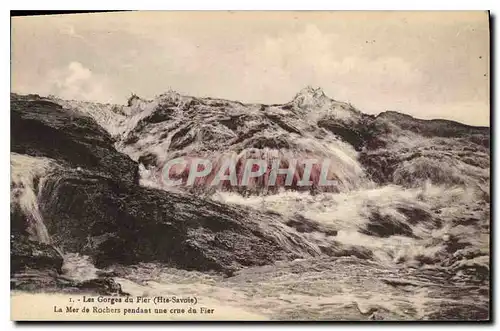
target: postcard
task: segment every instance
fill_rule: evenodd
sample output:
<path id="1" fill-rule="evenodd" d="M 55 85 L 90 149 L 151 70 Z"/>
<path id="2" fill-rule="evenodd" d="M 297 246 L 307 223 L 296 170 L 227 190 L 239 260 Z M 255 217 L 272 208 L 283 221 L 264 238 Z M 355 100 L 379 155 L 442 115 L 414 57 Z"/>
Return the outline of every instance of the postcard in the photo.
<path id="1" fill-rule="evenodd" d="M 11 16 L 11 178 L 10 239 L 11 319 L 17 321 L 409 321 L 490 321 L 490 220 L 491 216 L 490 147 L 490 16 L 484 11 L 132 11 L 120 12 Z"/>

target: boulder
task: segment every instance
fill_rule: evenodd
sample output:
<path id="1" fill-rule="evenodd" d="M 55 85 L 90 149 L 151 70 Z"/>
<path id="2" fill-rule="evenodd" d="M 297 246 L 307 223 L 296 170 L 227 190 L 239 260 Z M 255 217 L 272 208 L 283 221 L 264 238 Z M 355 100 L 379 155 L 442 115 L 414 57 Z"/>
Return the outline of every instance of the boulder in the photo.
<path id="1" fill-rule="evenodd" d="M 196 197 L 192 195 L 175 193 L 143 187 L 99 176 L 68 172 L 57 178 L 48 179 L 41 196 L 42 212 L 45 216 L 47 228 L 54 242 L 65 251 L 78 252 L 91 256 L 98 267 L 116 263 L 125 264 L 157 261 L 188 270 L 209 271 L 231 271 L 244 266 L 269 264 L 279 260 L 290 260 L 317 255 L 319 251 L 297 232 L 283 224 L 278 216 L 261 213 L 252 209 L 221 204 Z"/>

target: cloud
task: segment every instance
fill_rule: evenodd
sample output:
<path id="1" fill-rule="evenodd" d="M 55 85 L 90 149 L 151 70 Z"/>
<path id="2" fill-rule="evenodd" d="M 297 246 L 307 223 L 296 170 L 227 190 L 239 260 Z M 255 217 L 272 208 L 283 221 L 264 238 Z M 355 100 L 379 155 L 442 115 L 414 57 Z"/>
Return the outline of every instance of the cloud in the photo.
<path id="1" fill-rule="evenodd" d="M 152 90 L 156 93 L 162 93 L 161 89 L 168 85 L 183 93 L 214 96 L 250 102 L 277 103 L 290 101 L 299 90 L 308 85 L 322 87 L 328 95 L 337 99 L 349 101 L 361 106 L 383 111 L 395 99 L 416 95 L 424 79 L 422 74 L 414 64 L 402 58 L 387 52 L 382 56 L 372 56 L 347 36 L 330 31 L 324 31 L 314 24 L 307 24 L 300 28 L 280 34 L 256 36 L 235 40 L 221 38 L 215 39 L 170 37 L 158 39 L 158 43 L 151 44 L 146 55 L 149 60 L 143 59 L 134 63 L 136 67 L 144 68 L 143 73 L 147 73 L 148 81 L 140 80 L 141 85 L 133 88 L 139 90 Z M 134 85 L 140 82 L 128 80 Z"/>
<path id="2" fill-rule="evenodd" d="M 269 102 L 287 102 L 302 88 L 307 85 L 322 87 L 328 95 L 339 100 L 349 101 L 374 111 L 380 111 L 403 98 L 418 95 L 425 78 L 418 68 L 412 63 L 400 57 L 389 54 L 382 56 L 374 57 L 360 49 L 355 49 L 347 38 L 331 32 L 324 32 L 311 24 L 304 27 L 299 33 L 293 32 L 274 37 L 267 37 L 245 46 L 239 52 L 218 54 L 216 60 L 192 61 L 198 64 L 197 71 L 212 80 L 226 86 L 225 95 L 230 98 L 238 98 L 246 101 Z M 191 53 L 191 57 L 204 56 L 201 54 Z M 348 48 L 352 48 L 352 52 L 346 52 Z M 226 84 L 232 80 L 233 84 Z"/>
<path id="3" fill-rule="evenodd" d="M 112 95 L 107 87 L 107 81 L 104 76 L 95 74 L 81 63 L 75 61 L 68 64 L 65 68 L 57 69 L 50 71 L 47 78 L 47 83 L 48 89 L 47 94 L 51 94 L 63 98 L 68 99 L 91 100 L 103 102 L 112 102 Z"/>

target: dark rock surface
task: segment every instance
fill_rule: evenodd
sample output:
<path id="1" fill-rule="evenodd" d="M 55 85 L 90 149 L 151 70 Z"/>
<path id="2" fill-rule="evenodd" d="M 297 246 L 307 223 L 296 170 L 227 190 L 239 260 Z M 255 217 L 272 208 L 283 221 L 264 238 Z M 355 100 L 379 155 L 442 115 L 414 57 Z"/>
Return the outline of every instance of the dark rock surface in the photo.
<path id="1" fill-rule="evenodd" d="M 327 227 L 317 222 L 308 219 L 300 215 L 294 217 L 287 220 L 285 224 L 290 227 L 295 228 L 297 232 L 302 233 L 321 232 L 328 236 L 333 236 L 337 235 L 337 231 L 333 229 Z"/>
<path id="2" fill-rule="evenodd" d="M 31 292 L 60 293 L 87 293 L 97 295 L 104 295 L 108 296 L 115 295 L 128 295 L 114 279 L 110 278 L 98 278 L 82 281 L 73 280 L 52 271 L 36 269 L 26 269 L 11 275 L 11 290 Z"/>
<path id="3" fill-rule="evenodd" d="M 128 294 L 122 291 L 121 285 L 116 282 L 113 278 L 105 277 L 107 278 L 98 278 L 84 281 L 75 285 L 79 289 L 83 291 L 89 291 L 87 292 L 97 293 L 101 295 L 126 295 Z"/>
<path id="4" fill-rule="evenodd" d="M 113 145 L 114 143 L 110 135 L 91 118 L 64 109 L 59 105 L 49 100 L 38 97 L 24 97 L 11 94 L 11 152 L 35 156 L 42 156 L 54 159 L 73 168 L 87 169 L 130 182 L 137 182 L 138 178 L 137 165 L 127 156 L 116 151 Z"/>
<path id="5" fill-rule="evenodd" d="M 369 222 L 366 227 L 360 232 L 370 235 L 382 237 L 389 237 L 395 235 L 401 235 L 409 237 L 414 237 L 411 227 L 407 224 L 397 220 L 391 218 L 391 217 L 386 215 L 382 216 L 378 212 L 374 212 L 369 218 Z"/>
<path id="6" fill-rule="evenodd" d="M 393 111 L 387 111 L 378 115 L 376 119 L 388 121 L 402 129 L 416 133 L 426 137 L 446 137 L 451 138 L 468 137 L 476 135 L 489 136 L 490 127 L 485 127 L 469 126 L 455 121 L 438 119 L 426 120 L 415 118 L 409 115 Z M 489 138 L 481 142 L 485 147 L 489 147 Z"/>
<path id="7" fill-rule="evenodd" d="M 60 272 L 63 264 L 63 258 L 59 251 L 51 245 L 29 240 L 27 236 L 15 235 L 11 235 L 10 243 L 11 247 L 11 273 L 17 272 L 26 268 L 51 270 L 56 272 Z"/>
<path id="8" fill-rule="evenodd" d="M 47 216 L 47 226 L 55 244 L 68 251 L 82 252 L 95 258 L 95 262 L 100 266 L 116 263 L 130 264 L 142 261 L 156 261 L 163 262 L 186 269 L 227 271 L 245 265 L 263 265 L 282 259 L 291 259 L 308 256 L 315 253 L 304 239 L 284 226 L 274 217 L 249 209 L 228 206 L 186 195 L 180 195 L 158 190 L 132 185 L 93 175 L 84 176 L 80 174 L 66 174 L 62 177 L 49 180 L 42 195 L 43 214 Z"/>

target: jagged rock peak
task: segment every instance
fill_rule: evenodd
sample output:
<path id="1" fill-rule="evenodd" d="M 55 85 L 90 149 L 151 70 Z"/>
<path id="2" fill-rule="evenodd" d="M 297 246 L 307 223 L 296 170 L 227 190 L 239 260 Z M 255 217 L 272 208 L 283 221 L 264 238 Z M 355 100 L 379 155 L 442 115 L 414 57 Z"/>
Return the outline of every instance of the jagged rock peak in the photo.
<path id="1" fill-rule="evenodd" d="M 170 88 L 167 91 L 157 96 L 157 98 L 178 98 L 183 96 L 178 92 Z"/>
<path id="2" fill-rule="evenodd" d="M 319 87 L 315 88 L 311 86 L 307 86 L 298 93 L 296 95 L 292 101 L 292 103 L 301 108 L 322 108 L 330 104 L 333 100 L 326 96 L 323 90 Z"/>
<path id="3" fill-rule="evenodd" d="M 325 93 L 324 92 L 321 87 L 319 87 L 315 88 L 309 85 L 308 85 L 297 93 L 294 99 L 297 99 L 302 97 L 315 98 L 319 98 L 326 97 Z"/>

